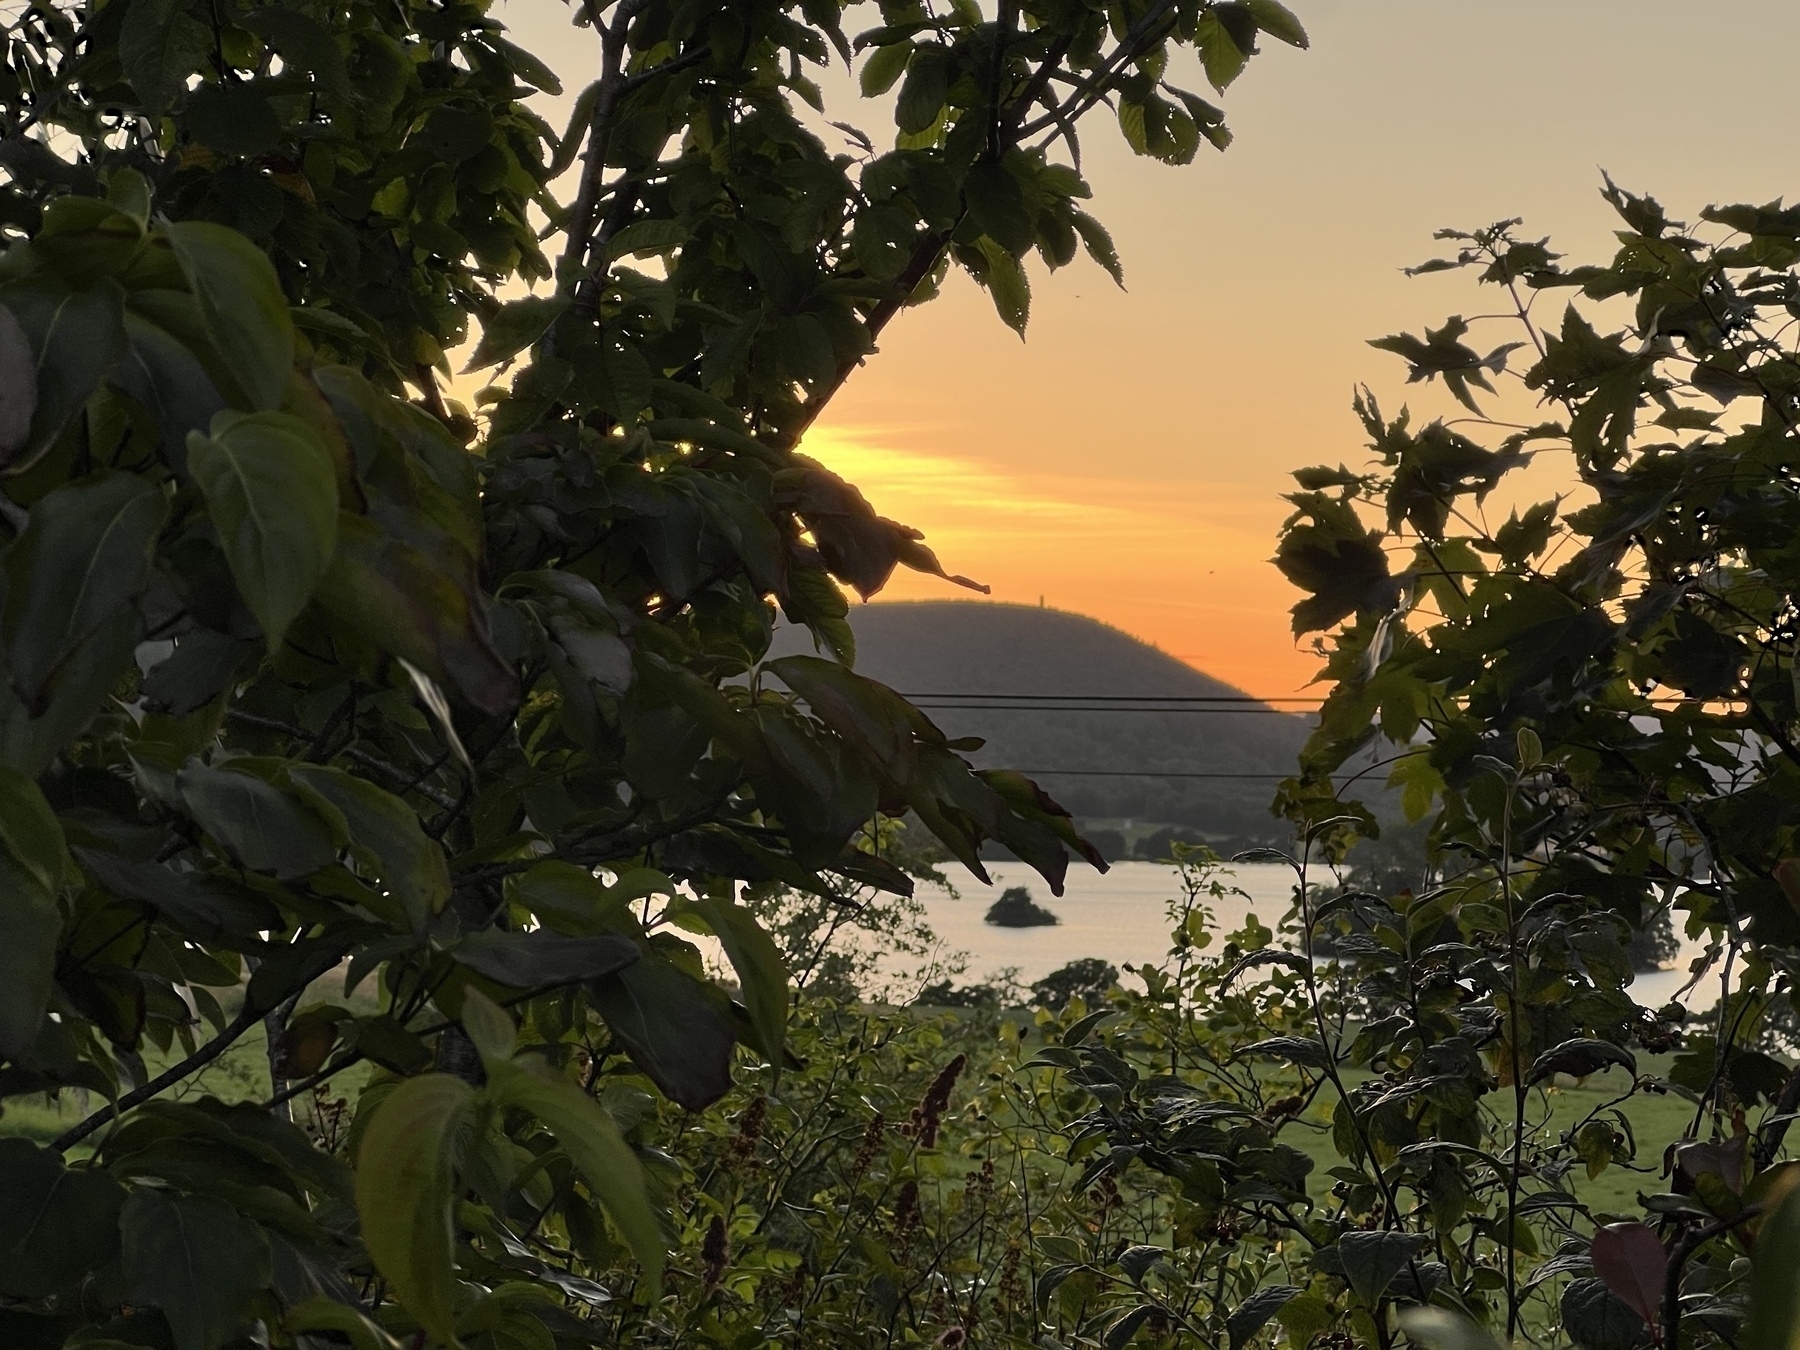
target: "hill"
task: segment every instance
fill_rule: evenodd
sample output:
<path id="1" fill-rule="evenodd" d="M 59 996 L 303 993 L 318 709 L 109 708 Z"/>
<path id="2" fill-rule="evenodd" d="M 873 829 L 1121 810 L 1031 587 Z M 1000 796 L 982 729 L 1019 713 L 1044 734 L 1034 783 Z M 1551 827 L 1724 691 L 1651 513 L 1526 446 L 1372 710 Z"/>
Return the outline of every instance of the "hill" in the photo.
<path id="1" fill-rule="evenodd" d="M 969 757 L 980 766 L 1025 769 L 1081 819 L 1138 837 L 1159 825 L 1182 825 L 1225 843 L 1284 839 L 1287 831 L 1266 809 L 1278 779 L 1290 772 L 1309 730 L 1305 720 L 1258 703 L 1172 710 L 969 707 L 955 696 L 986 694 L 1072 696 L 1091 705 L 1093 696 L 1147 696 L 1159 698 L 1242 698 L 1244 694 L 1127 634 L 1089 617 L 1060 611 L 991 602 L 929 601 L 854 605 L 850 617 L 858 643 L 857 670 L 914 698 L 950 736 L 982 736 L 988 744 Z M 813 650 L 803 630 L 783 629 L 777 634 L 777 654 Z M 1267 776 L 1223 778 L 1158 778 L 1154 771 Z M 1119 842 L 1097 839 L 1105 852 L 1120 853 Z"/>

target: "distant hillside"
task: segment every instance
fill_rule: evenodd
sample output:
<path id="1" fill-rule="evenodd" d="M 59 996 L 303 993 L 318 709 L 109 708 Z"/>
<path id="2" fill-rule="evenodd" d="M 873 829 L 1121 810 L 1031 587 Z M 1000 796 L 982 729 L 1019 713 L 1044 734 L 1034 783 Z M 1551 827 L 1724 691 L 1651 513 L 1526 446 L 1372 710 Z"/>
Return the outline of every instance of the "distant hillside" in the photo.
<path id="1" fill-rule="evenodd" d="M 979 766 L 1029 769 L 1053 795 L 1082 819 L 1183 824 L 1223 839 L 1280 838 L 1287 832 L 1266 810 L 1279 777 L 1289 773 L 1308 731 L 1305 720 L 1255 703 L 1239 711 L 1081 711 L 928 709 L 933 720 L 951 736 L 981 735 L 988 745 L 971 757 Z M 987 602 L 932 601 L 854 605 L 850 616 L 858 644 L 857 670 L 908 695 L 979 694 L 1217 696 L 1243 693 L 1094 618 L 1059 611 Z M 1268 774 L 1267 778 L 1184 779 L 1060 776 L 1052 770 L 1151 771 Z M 803 629 L 778 632 L 778 653 L 813 650 Z"/>

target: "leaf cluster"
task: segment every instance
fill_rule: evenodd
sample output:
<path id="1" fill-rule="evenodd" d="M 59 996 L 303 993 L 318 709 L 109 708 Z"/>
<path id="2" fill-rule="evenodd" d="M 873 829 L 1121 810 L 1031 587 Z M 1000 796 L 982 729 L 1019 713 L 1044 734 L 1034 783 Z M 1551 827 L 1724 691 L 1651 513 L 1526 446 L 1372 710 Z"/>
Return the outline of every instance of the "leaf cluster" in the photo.
<path id="1" fill-rule="evenodd" d="M 855 673 L 845 591 L 873 595 L 899 566 L 945 574 L 923 542 L 795 445 L 892 316 L 961 265 L 1022 330 L 1027 252 L 1060 267 L 1082 249 L 1119 272 L 1073 159 L 1078 123 L 1126 88 L 1149 120 L 1126 137 L 1177 161 L 1195 115 L 1157 102 L 1170 52 L 1199 49 L 1222 86 L 1265 32 L 1305 41 L 1278 4 L 956 6 L 940 21 L 916 5 L 620 0 L 582 7 L 600 65 L 561 135 L 526 106 L 557 79 L 480 4 L 117 0 L 9 10 L 0 51 L 0 764 L 0 1097 L 73 1096 L 92 1109 L 45 1149 L 6 1143 L 4 1248 L 39 1260 L 6 1294 L 9 1344 L 131 1343 L 214 1350 L 247 1336 L 542 1346 L 593 1337 L 586 1313 L 611 1295 L 550 1264 L 535 1232 L 591 1254 L 630 1250 L 651 1299 L 660 1255 L 643 1160 L 606 1123 L 650 1089 L 698 1111 L 728 1092 L 741 1046 L 777 1080 L 788 1061 L 789 971 L 739 891 L 780 886 L 824 899 L 913 884 L 879 842 L 903 814 L 978 872 L 994 840 L 1060 884 L 1071 858 L 1103 865 L 1064 810 L 1019 774 L 971 769 L 954 742 L 893 692 Z M 814 72 L 834 61 L 902 84 L 891 150 L 856 131 L 831 150 Z M 214 1061 L 261 1036 L 269 1048 L 269 1098 L 254 1104 L 167 1100 Z M 290 1104 L 354 1068 L 369 1073 L 345 1137 L 308 1138 Z M 445 396 L 449 352 L 474 338 L 473 367 L 497 373 L 470 409 Z M 767 660 L 774 626 L 805 625 L 823 655 Z M 689 937 L 714 944 L 737 978 L 734 998 Z M 568 201 L 550 186 L 578 164 Z"/>

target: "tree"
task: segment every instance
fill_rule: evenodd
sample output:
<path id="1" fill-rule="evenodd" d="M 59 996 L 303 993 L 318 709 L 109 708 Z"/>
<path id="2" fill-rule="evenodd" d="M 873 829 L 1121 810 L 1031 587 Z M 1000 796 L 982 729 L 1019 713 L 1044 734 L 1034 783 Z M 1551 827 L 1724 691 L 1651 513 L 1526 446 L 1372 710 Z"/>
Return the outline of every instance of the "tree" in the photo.
<path id="1" fill-rule="evenodd" d="M 1800 211 L 1777 204 L 1707 208 L 1692 228 L 1608 181 L 1604 194 L 1620 216 L 1619 250 L 1609 263 L 1571 266 L 1513 222 L 1443 235 L 1457 251 L 1418 270 L 1468 269 L 1502 297 L 1509 342 L 1476 343 L 1469 320 L 1375 342 L 1406 360 L 1412 381 L 1442 380 L 1466 415 L 1417 427 L 1405 410 L 1390 420 L 1367 390 L 1356 401 L 1375 458 L 1369 469 L 1304 469 L 1278 560 L 1307 596 L 1295 610 L 1295 632 L 1321 632 L 1330 694 L 1298 775 L 1283 787 L 1283 805 L 1331 857 L 1374 829 L 1373 818 L 1335 783 L 1366 752 L 1387 764 L 1413 821 L 1427 821 L 1436 887 L 1426 894 L 1345 897 L 1379 940 L 1360 947 L 1358 967 L 1392 1015 L 1366 1032 L 1359 1054 L 1388 1065 L 1387 1100 L 1430 1089 L 1444 1064 L 1477 1048 L 1523 1124 L 1528 1080 L 1620 1060 L 1632 1038 L 1658 1052 L 1682 1038 L 1667 1080 L 1694 1103 L 1691 1127 L 1672 1147 L 1673 1183 L 1698 1201 L 1662 1201 L 1626 1233 L 1572 1222 L 1562 1236 L 1597 1276 L 1564 1293 L 1563 1313 L 1580 1344 L 1603 1344 L 1604 1323 L 1675 1346 L 1686 1314 L 1696 1338 L 1734 1326 L 1746 1292 L 1740 1256 L 1773 1188 L 1800 1076 L 1757 1045 L 1766 1008 L 1791 999 L 1800 955 L 1800 726 L 1796 466 L 1800 461 L 1800 367 L 1790 337 L 1800 305 Z M 1672 903 L 1707 948 L 1718 1004 L 1680 1033 L 1625 998 L 1622 935 L 1652 924 Z M 1521 1172 L 1522 1133 L 1503 1133 L 1504 1233 L 1524 1207 L 1560 1204 L 1554 1174 Z M 1599 1119 L 1570 1141 L 1593 1168 L 1629 1144 Z M 1366 1120 L 1384 1141 L 1418 1133 L 1425 1116 L 1371 1106 Z M 1493 1252 L 1509 1273 L 1503 1322 L 1510 1335 L 1531 1292 L 1517 1282 L 1513 1243 Z M 1530 505 L 1520 471 L 1550 461 L 1563 492 Z M 1431 1131 L 1482 1145 L 1486 1129 L 1466 1119 Z M 1435 1189 L 1454 1174 L 1460 1195 L 1481 1172 L 1443 1161 Z M 1414 945 L 1452 919 L 1458 940 L 1426 950 Z M 1504 491 L 1518 503 L 1501 522 L 1482 503 Z M 1513 410 L 1535 395 L 1545 420 L 1525 425 Z M 1540 308 L 1570 290 L 1575 299 L 1546 322 Z M 1404 1170 L 1376 1165 L 1372 1175 L 1393 1185 Z"/>
<path id="2" fill-rule="evenodd" d="M 1101 1001 L 1107 991 L 1117 984 L 1119 976 L 1118 969 L 1101 958 L 1077 958 L 1031 984 L 1031 994 L 1037 1005 L 1058 1011 L 1074 999 L 1079 999 L 1090 1008 Z"/>
<path id="3" fill-rule="evenodd" d="M 93 7 L 39 3 L 9 16 L 0 101 L 0 442 L 6 546 L 0 701 L 0 1050 L 7 1094 L 87 1090 L 108 1102 L 45 1149 L 15 1138 L 0 1146 L 7 1343 L 56 1346 L 68 1336 L 214 1350 L 255 1322 L 280 1343 L 313 1332 L 371 1345 L 548 1336 L 541 1295 L 598 1297 L 543 1256 L 630 1244 L 652 1289 L 664 1257 L 650 1187 L 595 1095 L 634 1073 L 694 1109 L 724 1092 L 738 1041 L 780 1070 L 788 988 L 775 948 L 734 897 L 738 881 L 828 892 L 834 878 L 905 891 L 907 876 L 869 847 L 878 819 L 909 812 L 975 871 L 993 838 L 1059 883 L 1072 852 L 1099 862 L 1058 807 L 1019 774 L 973 771 L 922 714 L 855 672 L 842 585 L 872 595 L 899 564 L 943 574 L 921 541 L 794 447 L 891 318 L 962 267 L 1021 332 L 1030 307 L 1024 256 L 1060 267 L 1082 249 L 1120 275 L 1106 231 L 1080 209 L 1079 136 L 1105 104 L 1136 151 L 1176 163 L 1228 138 L 1216 108 L 1170 82 L 1170 54 L 1196 50 L 1216 88 L 1235 79 L 1262 34 L 1303 45 L 1301 29 L 1275 1 L 1123 4 L 884 5 L 854 42 L 833 0 L 592 0 L 602 66 L 560 137 L 521 101 L 556 81 L 477 4 L 113 0 Z M 834 155 L 814 67 L 853 62 L 869 97 L 898 88 L 892 150 L 856 130 Z M 255 1034 L 268 1035 L 273 1095 L 261 1105 L 158 1097 Z M 284 1103 L 358 1064 L 374 1064 L 341 1158 L 286 1121 Z M 478 330 L 473 368 L 511 370 L 469 412 L 441 394 L 447 351 Z M 678 928 L 711 932 L 737 967 L 742 1006 L 711 984 Z M 763 661 L 776 611 L 811 628 L 825 656 Z M 302 1004 L 317 980 L 343 968 L 343 999 Z M 579 163 L 572 202 L 548 186 Z M 543 293 L 502 302 L 516 279 Z"/>

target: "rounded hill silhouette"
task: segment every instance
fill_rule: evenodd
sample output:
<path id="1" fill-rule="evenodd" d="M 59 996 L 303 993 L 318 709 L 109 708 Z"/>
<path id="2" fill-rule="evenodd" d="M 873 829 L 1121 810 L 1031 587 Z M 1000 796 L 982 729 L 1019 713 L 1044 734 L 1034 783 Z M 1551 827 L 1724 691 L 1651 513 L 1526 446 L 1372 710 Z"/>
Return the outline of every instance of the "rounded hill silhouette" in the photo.
<path id="1" fill-rule="evenodd" d="M 1075 703 L 1101 696 L 1244 698 L 1244 693 L 1111 626 L 1085 616 L 1044 608 L 980 601 L 900 601 L 853 606 L 849 617 L 857 640 L 856 670 L 922 702 L 932 720 L 950 736 L 981 736 L 987 745 L 968 756 L 978 766 L 1026 770 L 1080 819 L 1131 820 L 1183 826 L 1223 841 L 1285 841 L 1288 830 L 1267 811 L 1278 780 L 1291 772 L 1308 731 L 1308 720 L 1258 703 L 1189 706 L 1184 709 L 1077 711 L 1025 706 L 955 706 L 958 695 L 998 694 L 1067 696 Z M 777 654 L 813 651 L 809 633 L 786 627 L 777 633 Z M 1252 775 L 1210 778 L 1158 778 L 1156 772 Z M 1094 772 L 1145 776 L 1085 776 Z"/>

